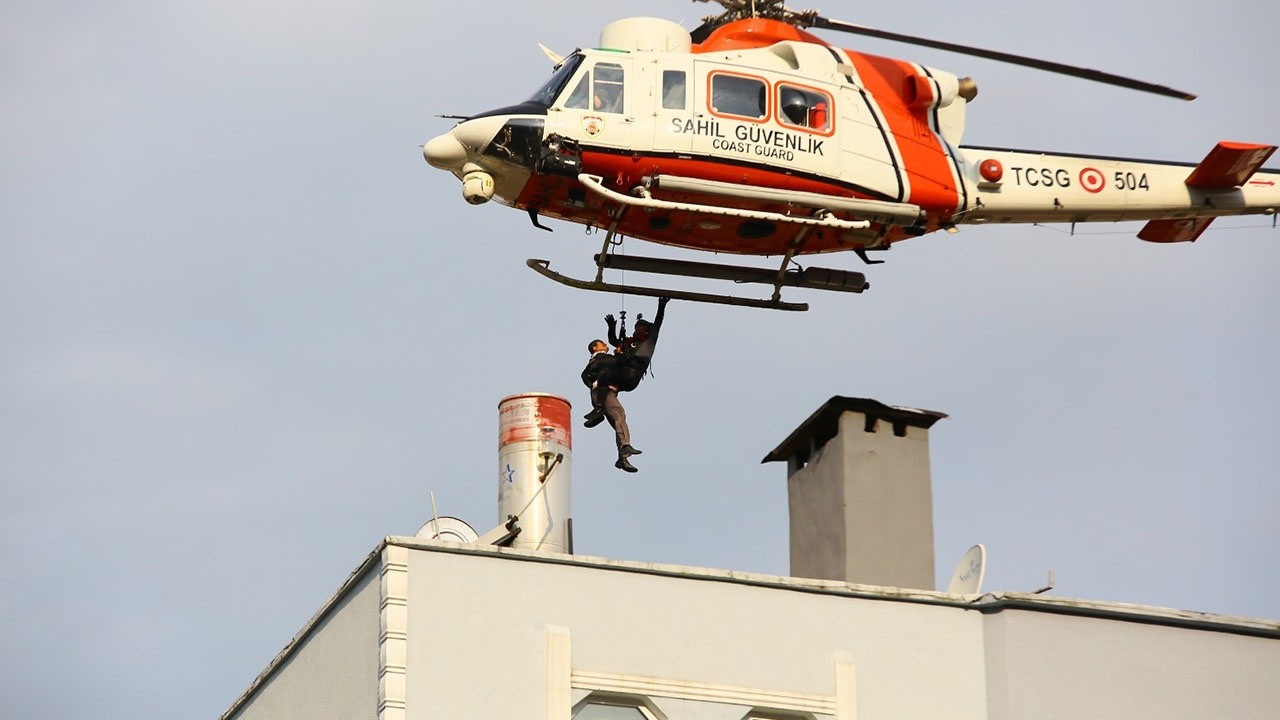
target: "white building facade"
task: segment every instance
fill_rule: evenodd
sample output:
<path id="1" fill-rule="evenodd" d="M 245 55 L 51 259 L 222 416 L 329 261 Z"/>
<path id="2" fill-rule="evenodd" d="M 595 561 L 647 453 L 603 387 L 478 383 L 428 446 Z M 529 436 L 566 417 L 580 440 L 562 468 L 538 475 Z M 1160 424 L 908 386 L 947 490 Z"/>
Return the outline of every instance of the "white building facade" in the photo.
<path id="1" fill-rule="evenodd" d="M 561 553 L 402 537 L 386 538 L 225 713 L 222 720 L 571 720 L 890 720 L 924 718 L 967 720 L 1090 720 L 1121 718 L 1272 720 L 1280 715 L 1280 622 L 1019 593 L 955 594 L 903 587 L 924 584 L 933 568 L 926 430 L 944 415 L 851 398 L 832 398 L 765 460 L 786 460 L 792 518 L 826 511 L 827 541 L 810 533 L 792 534 L 793 574 L 810 577 L 783 577 L 612 560 Z M 537 482 L 553 487 L 549 460 L 540 465 Z M 894 564 L 875 560 L 887 552 L 896 553 Z M 900 536 L 889 551 L 879 538 Z M 887 496 L 894 507 L 876 507 Z"/>
<path id="2" fill-rule="evenodd" d="M 1011 593 L 968 596 L 490 548 L 408 538 L 388 538 L 223 717 L 227 720 L 296 719 L 422 720 L 444 718 L 665 718 L 673 720 L 956 718 L 978 720 L 1121 718 L 1271 720 L 1280 706 L 1280 623 Z"/>

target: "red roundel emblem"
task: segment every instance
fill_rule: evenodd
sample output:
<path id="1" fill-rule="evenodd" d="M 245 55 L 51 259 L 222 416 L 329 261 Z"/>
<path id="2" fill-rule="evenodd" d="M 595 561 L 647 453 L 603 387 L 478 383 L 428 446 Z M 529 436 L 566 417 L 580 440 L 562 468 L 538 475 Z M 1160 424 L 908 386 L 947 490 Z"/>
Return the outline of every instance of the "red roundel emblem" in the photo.
<path id="1" fill-rule="evenodd" d="M 1003 174 L 1003 169 L 1002 165 L 998 160 L 992 159 L 987 159 L 982 162 L 980 166 L 980 172 L 983 179 L 989 182 L 999 182 Z"/>
<path id="2" fill-rule="evenodd" d="M 1102 172 L 1092 167 L 1087 167 L 1080 170 L 1079 179 L 1082 187 L 1087 191 L 1091 193 L 1097 193 L 1104 189 L 1106 185 L 1106 179 Z"/>

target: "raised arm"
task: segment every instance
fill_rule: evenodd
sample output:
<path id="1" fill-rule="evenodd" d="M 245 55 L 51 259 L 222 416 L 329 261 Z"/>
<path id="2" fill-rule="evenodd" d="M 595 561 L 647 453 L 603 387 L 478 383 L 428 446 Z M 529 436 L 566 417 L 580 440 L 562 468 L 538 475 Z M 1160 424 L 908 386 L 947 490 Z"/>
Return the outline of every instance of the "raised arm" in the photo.
<path id="1" fill-rule="evenodd" d="M 608 327 L 608 341 L 611 347 L 617 347 L 621 345 L 624 338 L 620 338 L 617 334 L 615 315 L 609 314 L 604 317 Z"/>
<path id="2" fill-rule="evenodd" d="M 662 324 L 665 314 L 666 306 L 670 299 L 667 297 L 661 297 L 658 301 L 658 310 L 653 325 L 652 332 L 656 333 Z"/>

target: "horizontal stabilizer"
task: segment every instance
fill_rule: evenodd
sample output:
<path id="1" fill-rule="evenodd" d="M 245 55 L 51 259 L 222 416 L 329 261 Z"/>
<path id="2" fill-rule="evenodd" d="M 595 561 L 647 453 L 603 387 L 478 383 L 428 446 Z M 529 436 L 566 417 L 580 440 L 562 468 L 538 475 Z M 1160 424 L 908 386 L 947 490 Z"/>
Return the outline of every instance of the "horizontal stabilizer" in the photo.
<path id="1" fill-rule="evenodd" d="M 1242 186 L 1263 164 L 1276 150 L 1277 146 L 1222 141 L 1215 146 L 1186 179 L 1185 184 L 1190 187 L 1206 189 L 1217 188 L 1232 188 Z"/>
<path id="2" fill-rule="evenodd" d="M 1139 238 L 1146 241 L 1159 243 L 1192 242 L 1200 236 L 1212 221 L 1212 216 L 1203 218 L 1151 220 L 1138 233 Z"/>

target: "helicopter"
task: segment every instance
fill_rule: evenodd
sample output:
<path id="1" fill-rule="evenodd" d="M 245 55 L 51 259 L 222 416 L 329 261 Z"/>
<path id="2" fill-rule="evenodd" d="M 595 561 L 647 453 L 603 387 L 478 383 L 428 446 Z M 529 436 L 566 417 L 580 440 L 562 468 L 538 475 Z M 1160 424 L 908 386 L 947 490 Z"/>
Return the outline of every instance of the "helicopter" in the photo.
<path id="1" fill-rule="evenodd" d="M 1045 60 L 885 31 L 788 9 L 781 0 L 717 0 L 725 9 L 692 31 L 665 19 L 638 17 L 614 21 L 602 30 L 599 47 L 562 56 L 542 47 L 555 66 L 552 75 L 524 102 L 461 118 L 453 128 L 423 144 L 425 161 L 460 178 L 465 201 L 476 206 L 492 200 L 525 211 L 536 228 L 550 230 L 540 218 L 564 220 L 604 232 L 593 279 L 578 279 L 554 271 L 545 259 L 528 259 L 526 265 L 556 282 L 580 289 L 793 311 L 807 310 L 808 304 L 782 300 L 783 286 L 860 293 L 870 287 L 863 272 L 797 265 L 800 256 L 852 251 L 868 266 L 882 262 L 869 256 L 904 240 L 965 225 L 1145 221 L 1136 236 L 1152 243 L 1194 242 L 1219 215 L 1275 214 L 1280 205 L 1280 171 L 1262 169 L 1276 145 L 1222 141 L 1197 164 L 962 146 L 966 106 L 978 96 L 974 80 L 917 63 L 842 49 L 809 32 L 824 29 L 942 49 L 1183 100 L 1196 96 L 1166 86 Z M 773 285 L 767 298 L 627 285 L 605 281 L 606 269 Z M 748 256 L 783 257 L 778 267 L 756 267 L 628 255 L 613 251 L 625 237 L 686 249 Z"/>

